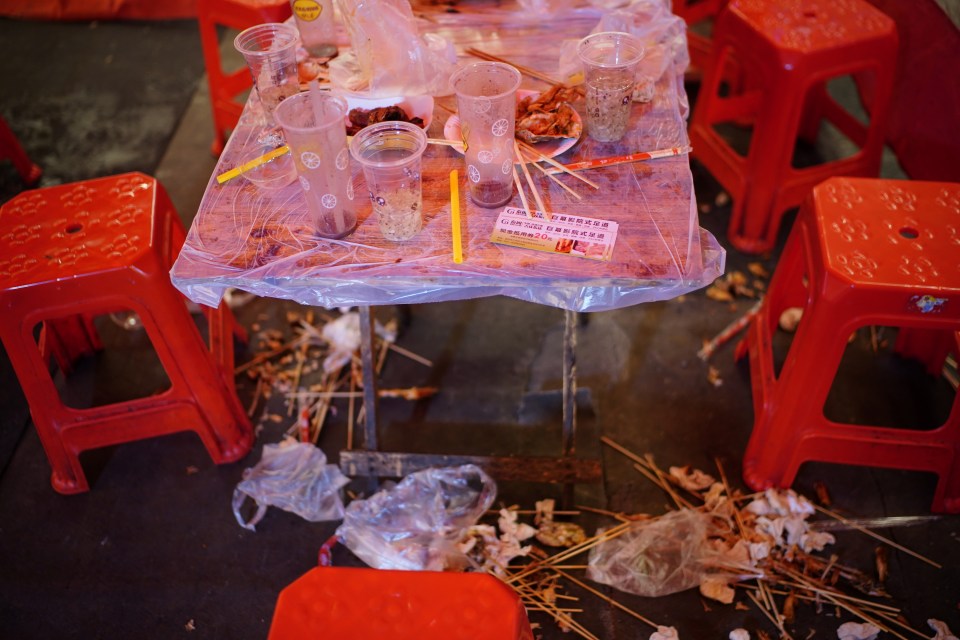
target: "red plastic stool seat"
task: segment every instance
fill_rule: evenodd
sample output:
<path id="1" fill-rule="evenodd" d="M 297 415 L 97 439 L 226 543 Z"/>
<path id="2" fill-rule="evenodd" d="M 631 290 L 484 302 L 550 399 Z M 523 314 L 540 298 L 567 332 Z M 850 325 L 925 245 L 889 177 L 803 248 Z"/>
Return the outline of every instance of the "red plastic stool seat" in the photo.
<path id="1" fill-rule="evenodd" d="M 892 91 L 896 61 L 897 37 L 894 22 L 864 0 L 731 0 L 717 17 L 713 37 L 714 54 L 697 98 L 690 127 L 690 137 L 694 155 L 732 196 L 733 206 L 727 236 L 735 248 L 746 253 L 761 253 L 774 248 L 783 212 L 800 204 L 813 186 L 834 175 L 877 177 L 881 163 L 884 129 Z M 860 148 L 851 156 L 804 168 L 793 167 L 793 152 L 797 138 L 815 138 L 822 120 L 828 121 Z M 865 125 L 826 94 L 826 81 L 849 75 L 857 78 L 862 100 L 870 116 Z M 715 127 L 727 123 L 753 124 L 747 155 L 737 152 Z M 721 85 L 733 62 L 739 70 L 740 86 L 723 89 Z"/>
<path id="2" fill-rule="evenodd" d="M 0 160 L 7 159 L 11 161 L 26 186 L 30 186 L 38 181 L 42 174 L 41 168 L 30 160 L 20 143 L 4 119 L 0 116 Z"/>
<path id="3" fill-rule="evenodd" d="M 401 640 L 534 640 L 524 607 L 515 592 L 503 582 L 488 574 L 476 573 L 393 571 L 358 568 L 317 567 L 282 590 L 278 600 L 268 638 L 272 640 L 300 640 L 304 638 L 335 638 L 339 640 L 370 640 L 376 638 Z"/>
<path id="4" fill-rule="evenodd" d="M 60 493 L 71 494 L 90 489 L 78 457 L 81 451 L 187 430 L 196 431 L 215 463 L 235 462 L 250 450 L 253 440 L 251 425 L 233 387 L 233 351 L 234 319 L 227 305 L 206 310 L 211 346 L 206 345 L 180 293 L 171 284 L 168 273 L 185 238 L 184 228 L 164 189 L 154 178 L 133 173 L 20 193 L 0 209 L 0 336 L 30 406 L 31 414 L 52 469 L 52 485 Z M 67 373 L 74 358 L 102 347 L 91 318 L 120 311 L 135 311 L 170 381 L 170 387 L 154 396 L 88 408 L 65 406 L 51 377 L 47 356 L 52 355 Z M 43 328 L 38 342 L 32 332 L 39 323 Z"/>
<path id="5" fill-rule="evenodd" d="M 224 71 L 221 60 L 219 35 L 217 29 L 218 25 L 241 31 L 258 24 L 284 21 L 292 15 L 290 0 L 198 0 L 196 9 L 213 113 L 215 136 L 211 151 L 218 156 L 223 150 L 228 132 L 235 128 L 244 107 L 235 98 L 252 87 L 252 78 L 246 66 L 232 72 Z"/>
<path id="6" fill-rule="evenodd" d="M 737 351 L 749 350 L 755 421 L 743 461 L 743 478 L 752 489 L 790 486 L 802 462 L 817 461 L 933 472 L 939 476 L 931 509 L 940 512 L 960 512 L 960 394 L 954 397 L 950 412 L 942 426 L 928 430 L 844 424 L 825 418 L 823 408 L 852 331 L 867 325 L 900 327 L 895 348 L 902 356 L 921 358 L 929 372 L 939 374 L 947 353 L 960 350 L 960 184 L 833 177 L 815 188 L 801 209 L 760 310 Z M 802 307 L 803 315 L 778 377 L 774 368 L 772 341 L 781 312 L 790 307 Z"/>

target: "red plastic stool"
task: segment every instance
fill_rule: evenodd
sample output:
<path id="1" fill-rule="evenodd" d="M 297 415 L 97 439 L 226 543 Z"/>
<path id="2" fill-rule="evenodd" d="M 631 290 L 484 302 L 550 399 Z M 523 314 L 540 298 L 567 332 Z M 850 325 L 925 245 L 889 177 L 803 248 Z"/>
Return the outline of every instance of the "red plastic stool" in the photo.
<path id="1" fill-rule="evenodd" d="M 226 304 L 207 311 L 211 347 L 206 346 L 181 295 L 170 283 L 168 272 L 184 241 L 185 231 L 163 187 L 155 180 L 138 172 L 20 193 L 0 209 L 0 336 L 29 403 L 31 414 L 51 466 L 53 488 L 66 495 L 90 489 L 78 458 L 81 451 L 187 430 L 196 431 L 215 463 L 235 462 L 249 451 L 253 441 L 252 428 L 233 386 L 233 316 Z M 80 410 L 64 405 L 51 377 L 45 351 L 62 363 L 101 347 L 91 317 L 130 309 L 137 313 L 171 384 L 158 395 Z M 42 322 L 40 345 L 32 330 Z"/>
<path id="2" fill-rule="evenodd" d="M 11 130 L 4 119 L 0 116 L 0 159 L 10 159 L 25 185 L 30 186 L 37 182 L 42 174 L 41 168 L 32 162 Z"/>
<path id="3" fill-rule="evenodd" d="M 940 512 L 960 512 L 960 394 L 955 398 L 947 420 L 932 431 L 844 424 L 825 418 L 823 408 L 851 333 L 864 325 L 900 326 L 896 348 L 901 355 L 923 359 L 929 372 L 939 374 L 948 352 L 960 349 L 960 184 L 849 178 L 832 178 L 817 186 L 802 207 L 763 302 L 737 352 L 749 351 L 755 422 L 744 458 L 743 475 L 747 485 L 757 490 L 773 486 L 789 487 L 804 460 L 935 472 L 939 477 L 931 509 Z M 803 315 L 779 375 L 775 374 L 772 341 L 781 312 L 790 307 L 803 307 Z"/>
<path id="4" fill-rule="evenodd" d="M 393 571 L 358 568 L 316 567 L 284 589 L 279 596 L 268 638 L 272 640 L 300 640 L 304 638 L 335 638 L 339 640 L 367 640 L 378 638 L 403 640 L 534 640 L 524 607 L 515 592 L 503 582 L 488 574 L 443 572 Z"/>
<path id="5" fill-rule="evenodd" d="M 197 9 L 199 27 L 213 113 L 215 136 L 211 149 L 213 154 L 219 156 L 226 143 L 227 132 L 235 128 L 244 107 L 235 98 L 253 86 L 249 69 L 245 66 L 234 72 L 224 72 L 220 55 L 220 44 L 217 28 L 219 24 L 240 31 L 259 24 L 284 21 L 292 15 L 290 0 L 198 0 Z"/>
<path id="6" fill-rule="evenodd" d="M 702 74 L 710 65 L 713 55 L 713 46 L 711 38 L 689 29 L 689 27 L 715 19 L 722 7 L 726 4 L 727 0 L 672 0 L 672 10 L 674 14 L 682 18 L 688 26 L 687 37 L 691 66 L 697 73 Z"/>
<path id="7" fill-rule="evenodd" d="M 728 235 L 733 246 L 746 253 L 761 253 L 774 248 L 783 212 L 800 204 L 813 186 L 834 175 L 878 176 L 881 162 L 884 128 L 891 96 L 896 59 L 897 37 L 894 22 L 864 0 L 731 0 L 717 18 L 714 33 L 714 55 L 697 98 L 690 127 L 690 136 L 694 154 L 734 199 Z M 830 122 L 860 148 L 854 155 L 806 168 L 793 167 L 793 150 L 798 137 L 815 139 L 822 118 Z M 826 94 L 826 81 L 849 74 L 856 77 L 870 116 L 868 125 L 863 124 Z M 752 124 L 752 135 L 746 156 L 738 153 L 714 127 L 725 123 Z M 741 74 L 741 87 L 728 87 L 729 95 L 721 96 L 722 82 L 734 60 Z"/>

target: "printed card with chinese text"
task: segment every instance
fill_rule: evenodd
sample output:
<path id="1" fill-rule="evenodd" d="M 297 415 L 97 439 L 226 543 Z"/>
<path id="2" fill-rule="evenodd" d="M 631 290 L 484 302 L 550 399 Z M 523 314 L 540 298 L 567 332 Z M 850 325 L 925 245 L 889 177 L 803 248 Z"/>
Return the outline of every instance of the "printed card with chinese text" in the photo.
<path id="1" fill-rule="evenodd" d="M 491 239 L 494 243 L 535 250 L 568 255 L 603 261 L 610 261 L 618 231 L 618 223 L 611 221 L 567 214 L 553 214 L 551 220 L 546 220 L 540 211 L 532 211 L 534 218 L 528 218 L 524 210 L 508 206 L 498 216 Z"/>

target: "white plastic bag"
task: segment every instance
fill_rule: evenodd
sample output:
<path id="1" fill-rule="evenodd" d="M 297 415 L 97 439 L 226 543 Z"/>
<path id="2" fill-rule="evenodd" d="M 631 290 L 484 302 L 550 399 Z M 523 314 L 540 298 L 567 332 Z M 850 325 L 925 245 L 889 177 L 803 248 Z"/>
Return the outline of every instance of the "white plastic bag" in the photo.
<path id="1" fill-rule="evenodd" d="M 336 0 L 352 44 L 352 50 L 333 59 L 329 64 L 331 82 L 342 89 L 353 92 L 363 92 L 370 97 L 382 97 L 450 94 L 449 79 L 456 65 L 456 55 L 452 44 L 443 38 L 434 34 L 420 35 L 408 0 Z"/>
<path id="2" fill-rule="evenodd" d="M 463 568 L 468 561 L 456 544 L 494 501 L 496 494 L 495 482 L 476 465 L 464 465 L 459 467 L 433 468 L 411 474 L 393 488 L 380 491 L 367 499 L 353 501 L 347 507 L 343 523 L 336 532 L 345 546 L 368 565 L 377 569 L 428 570 L 438 571 Z"/>
<path id="3" fill-rule="evenodd" d="M 234 515 L 241 526 L 252 531 L 265 514 L 268 506 L 274 506 L 296 514 L 311 522 L 343 519 L 344 509 L 338 490 L 349 482 L 336 465 L 327 465 L 324 452 L 312 444 L 287 440 L 279 444 L 264 445 L 261 459 L 255 466 L 244 471 L 242 480 L 235 489 L 232 504 Z M 257 503 L 257 511 L 249 521 L 245 521 L 239 510 L 248 496 Z"/>

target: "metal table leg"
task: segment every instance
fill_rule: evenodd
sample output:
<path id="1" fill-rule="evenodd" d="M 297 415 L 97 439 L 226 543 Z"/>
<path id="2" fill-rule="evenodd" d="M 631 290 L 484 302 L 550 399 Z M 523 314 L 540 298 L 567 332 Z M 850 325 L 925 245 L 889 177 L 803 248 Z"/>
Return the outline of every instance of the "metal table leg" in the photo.
<path id="1" fill-rule="evenodd" d="M 576 422 L 576 363 L 575 359 L 577 312 L 566 311 L 563 347 L 563 391 L 561 456 L 548 457 L 494 456 L 469 456 L 379 451 L 377 433 L 377 386 L 373 348 L 374 320 L 369 307 L 360 307 L 361 351 L 363 374 L 365 412 L 363 449 L 343 450 L 340 454 L 340 468 L 347 476 L 366 476 L 371 478 L 371 489 L 375 488 L 377 477 L 404 477 L 410 473 L 430 467 L 475 464 L 485 469 L 495 478 L 506 481 L 516 480 L 565 484 L 569 502 L 572 497 L 573 483 L 598 482 L 603 478 L 599 460 L 574 458 Z"/>

